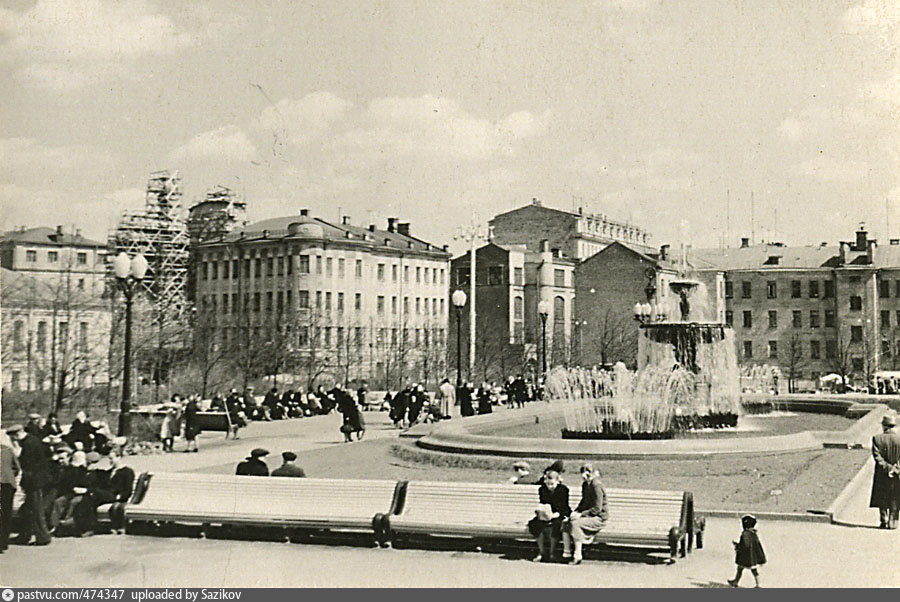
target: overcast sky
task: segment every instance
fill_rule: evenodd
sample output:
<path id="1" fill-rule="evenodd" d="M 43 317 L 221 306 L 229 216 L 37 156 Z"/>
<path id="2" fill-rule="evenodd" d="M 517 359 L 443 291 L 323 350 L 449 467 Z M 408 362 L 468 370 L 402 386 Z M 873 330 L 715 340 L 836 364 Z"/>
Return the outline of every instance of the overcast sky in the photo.
<path id="1" fill-rule="evenodd" d="M 66 0 L 12 1 L 0 8 L 0 194 L 3 226 L 72 224 L 103 240 L 122 208 L 141 208 L 148 173 L 162 168 L 181 171 L 187 204 L 218 183 L 245 193 L 252 220 L 290 214 L 306 207 L 329 220 L 343 212 L 362 225 L 394 215 L 413 222 L 413 233 L 438 244 L 450 243 L 456 227 L 538 199 L 565 210 L 579 206 L 648 228 L 655 244 L 680 241 L 683 231 L 694 246 L 718 246 L 726 236 L 732 245 L 751 231 L 751 192 L 755 199 L 755 237 L 802 244 L 848 239 L 860 220 L 880 239 L 900 236 L 900 4 L 894 0 L 757 0 L 538 2 L 449 1 L 445 2 Z"/>

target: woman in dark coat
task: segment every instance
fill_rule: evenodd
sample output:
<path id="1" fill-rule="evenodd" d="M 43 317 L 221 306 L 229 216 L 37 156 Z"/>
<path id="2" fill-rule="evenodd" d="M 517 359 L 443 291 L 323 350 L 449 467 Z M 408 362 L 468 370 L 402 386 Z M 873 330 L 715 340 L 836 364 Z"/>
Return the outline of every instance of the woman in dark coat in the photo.
<path id="1" fill-rule="evenodd" d="M 556 558 L 556 552 L 560 541 L 563 541 L 563 556 L 570 556 L 571 540 L 567 533 L 563 533 L 562 527 L 563 523 L 571 514 L 571 508 L 569 504 L 569 490 L 567 486 L 560 482 L 560 476 L 557 471 L 548 469 L 544 474 L 539 489 L 539 499 L 541 504 L 550 506 L 551 513 L 544 515 L 537 511 L 535 516 L 528 524 L 529 531 L 537 540 L 539 552 L 535 562 L 549 562 Z"/>
<path id="2" fill-rule="evenodd" d="M 478 402 L 478 414 L 487 414 L 492 413 L 492 393 L 490 385 L 484 382 L 479 391 Z"/>
<path id="3" fill-rule="evenodd" d="M 343 415 L 343 420 L 340 429 L 345 438 L 345 442 L 350 442 L 352 439 L 352 433 L 357 433 L 358 439 L 361 439 L 365 429 L 362 416 L 356 403 L 352 397 L 338 385 L 330 393 L 337 403 L 337 409 Z"/>
<path id="4" fill-rule="evenodd" d="M 409 388 L 398 391 L 390 401 L 391 410 L 390 413 L 390 417 L 395 426 L 399 428 L 402 428 L 406 414 L 409 401 Z"/>
<path id="5" fill-rule="evenodd" d="M 460 409 L 460 413 L 462 417 L 473 416 L 475 413 L 473 405 L 473 389 L 470 382 L 460 387 L 456 397 L 459 401 Z"/>

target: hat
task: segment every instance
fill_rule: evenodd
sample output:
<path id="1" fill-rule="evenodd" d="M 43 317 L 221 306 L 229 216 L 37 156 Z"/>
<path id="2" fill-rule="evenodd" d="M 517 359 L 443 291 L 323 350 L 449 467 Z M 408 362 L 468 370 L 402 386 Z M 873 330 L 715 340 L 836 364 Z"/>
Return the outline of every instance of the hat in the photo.
<path id="1" fill-rule="evenodd" d="M 891 427 L 896 426 L 896 420 L 894 416 L 890 414 L 885 414 L 882 418 L 881 422 L 882 426 L 889 426 Z"/>
<path id="2" fill-rule="evenodd" d="M 40 414 L 36 413 L 29 413 L 28 415 L 28 419 L 31 420 L 39 420 L 42 418 Z"/>
<path id="3" fill-rule="evenodd" d="M 261 448 L 254 448 L 250 453 L 251 457 L 255 458 L 265 456 L 269 454 L 269 451 L 265 449 Z"/>
<path id="4" fill-rule="evenodd" d="M 70 453 L 72 452 L 72 448 L 68 444 L 64 442 L 60 442 L 53 446 L 53 451 L 59 453 L 63 452 Z"/>
<path id="5" fill-rule="evenodd" d="M 90 426 L 94 428 L 100 428 L 101 426 L 101 422 L 98 420 L 94 420 L 90 421 Z"/>
<path id="6" fill-rule="evenodd" d="M 112 439 L 112 441 L 113 445 L 118 446 L 124 446 L 127 442 L 127 437 L 123 436 L 118 436 Z"/>
<path id="7" fill-rule="evenodd" d="M 9 435 L 15 434 L 23 430 L 23 426 L 19 424 L 15 424 L 10 426 L 6 429 L 7 434 L 11 434 Z"/>
<path id="8" fill-rule="evenodd" d="M 101 459 L 101 455 L 97 452 L 93 451 L 86 454 L 86 459 L 88 463 L 92 464 L 97 463 Z"/>
<path id="9" fill-rule="evenodd" d="M 742 526 L 746 528 L 752 528 L 756 525 L 757 521 L 756 517 L 751 514 L 747 514 L 741 517 Z"/>
<path id="10" fill-rule="evenodd" d="M 293 461 L 297 459 L 297 454 L 291 451 L 283 451 L 282 456 L 284 461 Z"/>
<path id="11" fill-rule="evenodd" d="M 86 466 L 86 454 L 82 451 L 75 451 L 72 455 L 70 462 L 71 466 L 77 467 Z"/>
<path id="12" fill-rule="evenodd" d="M 520 470 L 530 471 L 530 466 L 528 462 L 524 461 L 516 461 L 512 466 L 513 470 Z"/>
<path id="13" fill-rule="evenodd" d="M 545 470 L 553 470 L 559 473 L 564 473 L 565 469 L 563 460 L 555 460 L 552 464 L 548 466 Z"/>

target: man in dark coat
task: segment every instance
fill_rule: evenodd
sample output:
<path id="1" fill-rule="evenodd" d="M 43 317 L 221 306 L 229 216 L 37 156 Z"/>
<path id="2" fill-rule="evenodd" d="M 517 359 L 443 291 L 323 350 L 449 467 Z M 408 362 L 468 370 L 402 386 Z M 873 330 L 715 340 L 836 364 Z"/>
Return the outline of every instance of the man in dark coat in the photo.
<path id="1" fill-rule="evenodd" d="M 527 387 L 523 376 L 519 373 L 512 384 L 512 391 L 516 406 L 520 408 L 524 407 L 528 396 Z"/>
<path id="2" fill-rule="evenodd" d="M 885 415 L 882 420 L 883 433 L 873 436 L 872 447 L 873 456 L 876 464 L 870 501 L 870 507 L 879 507 L 880 517 L 880 528 L 887 529 L 897 529 L 900 512 L 900 433 L 895 432 L 896 420 L 892 415 Z"/>
<path id="3" fill-rule="evenodd" d="M 238 465 L 236 469 L 236 475 L 249 476 L 269 476 L 269 471 L 267 466 L 261 458 L 268 455 L 269 451 L 261 448 L 252 449 L 250 456 L 240 463 Z"/>
<path id="4" fill-rule="evenodd" d="M 296 461 L 297 457 L 296 453 L 289 451 L 282 452 L 283 463 L 281 466 L 272 471 L 271 476 L 276 477 L 288 477 L 305 478 L 306 476 L 305 471 L 299 466 L 293 463 Z"/>
<path id="5" fill-rule="evenodd" d="M 19 443 L 21 450 L 19 457 L 22 474 L 20 484 L 25 494 L 25 499 L 21 509 L 23 520 L 22 529 L 17 541 L 26 545 L 34 535 L 36 545 L 46 545 L 50 543 L 52 538 L 47 526 L 43 500 L 44 490 L 49 485 L 50 473 L 50 452 L 40 439 L 36 428 L 31 428 L 26 431 L 21 431 Z"/>
<path id="6" fill-rule="evenodd" d="M 198 419 L 199 408 L 196 397 L 192 395 L 189 398 L 184 410 L 184 434 L 186 442 L 186 447 L 185 452 L 199 452 L 196 438 L 200 431 Z"/>
<path id="7" fill-rule="evenodd" d="M 78 449 L 77 443 L 81 443 L 82 449 L 85 453 L 92 452 L 94 431 L 87 419 L 85 412 L 79 411 L 76 415 L 65 438 L 66 442 L 74 449 Z"/>
<path id="8" fill-rule="evenodd" d="M 462 417 L 473 416 L 475 412 L 473 405 L 473 389 L 470 383 L 467 383 L 460 387 L 456 396 L 459 401 L 460 409 L 460 413 Z"/>

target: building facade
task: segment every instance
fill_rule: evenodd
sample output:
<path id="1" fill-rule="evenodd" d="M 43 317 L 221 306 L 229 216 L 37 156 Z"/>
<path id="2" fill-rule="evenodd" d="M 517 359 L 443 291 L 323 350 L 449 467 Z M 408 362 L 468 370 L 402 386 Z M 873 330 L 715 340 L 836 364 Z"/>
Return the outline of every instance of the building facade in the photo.
<path id="1" fill-rule="evenodd" d="M 474 381 L 499 381 L 514 373 L 525 372 L 539 374 L 543 364 L 544 330 L 538 308 L 540 301 L 546 301 L 549 312 L 546 319 L 546 344 L 547 366 L 569 364 L 572 359 L 572 327 L 575 261 L 560 256 L 549 248 L 549 241 L 541 241 L 536 252 L 531 251 L 524 245 L 499 245 L 492 242 L 476 250 L 476 325 L 475 372 L 467 377 Z M 461 358 L 465 375 L 469 353 L 469 298 L 459 313 L 459 323 L 455 310 L 450 315 L 450 351 L 455 350 L 458 324 L 462 346 Z M 467 252 L 452 261 L 452 290 L 462 290 L 471 297 L 470 256 Z"/>
<path id="2" fill-rule="evenodd" d="M 376 387 L 396 388 L 413 380 L 433 383 L 445 373 L 448 305 L 449 252 L 412 236 L 409 225 L 390 218 L 386 230 L 354 226 L 346 216 L 338 225 L 309 215 L 305 209 L 298 215 L 261 221 L 197 247 L 198 268 L 197 283 L 198 317 L 196 331 L 211 353 L 225 351 L 240 372 L 258 375 L 281 372 L 305 375 L 308 386 L 318 382 L 345 382 L 366 379 Z"/>
<path id="3" fill-rule="evenodd" d="M 105 245 L 59 227 L 55 229 L 43 227 L 6 232 L 0 242 L 2 269 L 2 378 L 4 392 L 52 390 L 62 399 L 70 391 L 108 382 L 108 360 L 111 307 L 105 295 Z"/>
<path id="4" fill-rule="evenodd" d="M 551 250 L 556 249 L 560 256 L 582 261 L 590 257 L 616 241 L 628 244 L 644 252 L 652 252 L 650 233 L 632 224 L 614 220 L 602 215 L 584 213 L 580 208 L 577 213 L 543 206 L 536 198 L 530 204 L 496 216 L 489 223 L 492 234 L 492 241 L 500 245 L 524 245 L 532 252 L 540 251 L 541 241 L 546 240 Z"/>

